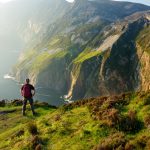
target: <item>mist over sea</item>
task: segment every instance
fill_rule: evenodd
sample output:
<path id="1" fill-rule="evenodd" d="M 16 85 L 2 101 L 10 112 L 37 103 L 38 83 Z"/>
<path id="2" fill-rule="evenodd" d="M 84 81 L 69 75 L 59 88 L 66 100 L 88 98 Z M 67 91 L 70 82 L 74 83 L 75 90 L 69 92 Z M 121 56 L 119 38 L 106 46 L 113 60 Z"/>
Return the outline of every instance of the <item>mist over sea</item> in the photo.
<path id="1" fill-rule="evenodd" d="M 11 79 L 6 79 L 7 78 L 6 74 L 9 73 L 14 64 L 17 62 L 17 59 L 19 55 L 19 49 L 18 51 L 16 50 L 5 49 L 5 52 L 1 47 L 0 52 L 0 100 L 3 99 L 10 99 L 21 98 L 19 92 L 20 87 Z M 4 77 L 5 75 L 5 78 Z"/>
<path id="2" fill-rule="evenodd" d="M 10 79 L 4 79 L 2 75 L 0 78 L 0 100 L 5 99 L 11 100 L 13 99 L 17 99 L 21 98 L 19 91 L 20 88 L 19 85 L 16 84 L 15 81 L 14 81 Z"/>
<path id="3" fill-rule="evenodd" d="M 22 99 L 22 96 L 20 94 L 20 89 L 23 83 L 17 83 L 19 82 L 15 81 L 15 78 L 10 76 L 9 73 L 11 69 L 16 62 L 19 54 L 15 54 L 12 58 L 16 58 L 16 60 L 10 61 L 6 65 L 4 59 L 0 59 L 0 100 L 4 100 L 2 99 L 9 100 L 18 99 Z M 35 87 L 36 91 L 36 96 L 35 94 L 34 100 L 42 101 L 47 102 L 52 105 L 54 105 L 58 106 L 62 104 L 64 104 L 64 99 L 56 96 L 57 97 L 54 97 L 50 96 L 52 95 L 49 91 L 49 89 L 45 89 L 44 87 Z M 7 56 L 8 58 L 8 55 Z"/>

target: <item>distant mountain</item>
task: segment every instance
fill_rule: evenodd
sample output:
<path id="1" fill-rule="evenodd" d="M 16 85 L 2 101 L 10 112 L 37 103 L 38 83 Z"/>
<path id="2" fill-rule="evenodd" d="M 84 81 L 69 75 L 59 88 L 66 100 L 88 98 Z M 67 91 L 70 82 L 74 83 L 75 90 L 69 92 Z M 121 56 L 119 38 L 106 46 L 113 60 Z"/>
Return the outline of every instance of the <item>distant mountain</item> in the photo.
<path id="1" fill-rule="evenodd" d="M 57 0 L 53 1 L 49 0 L 17 0 L 7 4 L 1 5 L 0 15 L 1 17 L 1 22 L 6 24 L 1 24 L 3 28 L 8 29 L 12 31 L 14 30 L 15 32 L 20 33 L 20 35 L 25 42 L 29 42 L 29 41 L 34 39 L 31 38 L 36 38 L 33 36 L 35 36 L 41 31 L 43 31 L 44 32 L 48 25 L 52 23 L 64 14 L 63 9 L 65 10 L 69 3 L 63 0 Z M 7 32 L 7 31 L 8 30 L 4 31 Z"/>
<path id="2" fill-rule="evenodd" d="M 61 0 L 55 1 L 39 1 L 40 2 L 35 8 L 28 18 L 23 25 L 19 25 L 19 29 L 20 33 L 26 40 L 28 44 L 25 52 L 21 55 L 17 65 L 13 69 L 13 74 L 18 81 L 23 81 L 25 77 L 29 76 L 37 87 L 42 87 L 48 90 L 47 91 L 55 101 L 50 103 L 57 104 L 61 103 L 57 100 L 62 96 L 75 100 L 81 98 L 103 95 L 107 95 L 130 91 L 134 91 L 139 89 L 144 90 L 148 90 L 150 81 L 149 71 L 150 59 L 149 53 L 150 47 L 149 43 L 150 27 L 150 7 L 144 5 L 125 2 L 118 2 L 106 0 L 78 0 L 74 3 L 68 3 Z"/>

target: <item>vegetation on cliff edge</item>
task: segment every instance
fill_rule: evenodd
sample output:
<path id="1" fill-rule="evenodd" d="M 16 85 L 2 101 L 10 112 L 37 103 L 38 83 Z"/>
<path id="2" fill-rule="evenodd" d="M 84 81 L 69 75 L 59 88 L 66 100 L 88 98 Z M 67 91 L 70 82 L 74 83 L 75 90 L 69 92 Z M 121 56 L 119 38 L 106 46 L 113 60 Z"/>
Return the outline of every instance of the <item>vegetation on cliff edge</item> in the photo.
<path id="1" fill-rule="evenodd" d="M 150 92 L 139 92 L 135 93 L 127 93 L 119 95 L 108 97 L 100 97 L 77 101 L 71 104 L 68 104 L 58 108 L 52 107 L 44 103 L 35 103 L 36 111 L 38 114 L 34 118 L 28 108 L 27 112 L 27 116 L 23 117 L 21 113 L 21 106 L 17 106 L 13 104 L 6 104 L 6 106 L 0 108 L 0 149 L 5 150 L 9 149 L 14 150 L 37 149 L 68 150 L 66 149 L 74 150 L 78 149 L 79 150 L 84 149 L 88 150 L 119 149 L 125 150 L 136 149 L 150 149 L 150 136 L 149 132 L 150 118 Z"/>

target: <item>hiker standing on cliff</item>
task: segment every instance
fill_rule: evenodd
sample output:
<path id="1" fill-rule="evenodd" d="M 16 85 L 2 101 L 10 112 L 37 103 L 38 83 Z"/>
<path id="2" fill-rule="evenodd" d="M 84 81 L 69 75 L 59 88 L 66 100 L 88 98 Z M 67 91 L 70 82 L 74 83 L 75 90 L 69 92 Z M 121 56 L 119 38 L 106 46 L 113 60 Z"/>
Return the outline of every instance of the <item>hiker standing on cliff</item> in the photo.
<path id="1" fill-rule="evenodd" d="M 35 113 L 33 103 L 33 97 L 35 94 L 35 90 L 34 86 L 30 84 L 30 79 L 26 79 L 25 82 L 25 83 L 21 88 L 21 94 L 23 97 L 24 98 L 23 101 L 22 114 L 25 115 L 27 101 L 29 101 L 33 115 L 35 115 Z"/>

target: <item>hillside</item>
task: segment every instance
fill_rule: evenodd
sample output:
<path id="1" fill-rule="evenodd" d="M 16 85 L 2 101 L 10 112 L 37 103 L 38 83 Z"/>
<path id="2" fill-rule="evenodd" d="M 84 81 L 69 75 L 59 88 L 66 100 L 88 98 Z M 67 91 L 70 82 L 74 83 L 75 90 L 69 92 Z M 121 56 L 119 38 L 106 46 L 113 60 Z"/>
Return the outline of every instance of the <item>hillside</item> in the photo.
<path id="1" fill-rule="evenodd" d="M 126 2 L 122 2 L 98 0 L 93 1 L 83 0 L 77 0 L 76 2 L 71 4 L 66 2 L 62 4 L 66 6 L 61 16 L 58 15 L 56 20 L 51 19 L 54 21 L 50 23 L 48 22 L 44 23 L 45 18 L 51 18 L 53 13 L 47 14 L 47 8 L 44 3 L 41 3 L 41 7 L 45 8 L 44 13 L 47 17 L 43 17 L 43 14 L 38 16 L 42 22 L 43 26 L 32 43 L 32 39 L 27 45 L 28 47 L 20 57 L 18 62 L 12 71 L 12 76 L 15 76 L 17 81 L 22 82 L 27 76 L 31 78 L 32 82 L 37 88 L 41 87 L 43 93 L 50 95 L 49 100 L 52 105 L 60 105 L 61 101 L 60 97 L 74 100 L 96 96 L 101 96 L 105 95 L 118 94 L 122 92 L 141 90 L 148 90 L 150 81 L 149 72 L 150 57 L 149 56 L 149 37 L 150 7 L 144 5 Z M 61 6 L 58 2 L 53 2 L 61 12 L 62 10 Z M 56 11 L 54 6 L 52 10 L 48 10 L 53 12 Z M 39 22 L 34 24 L 34 26 L 40 24 Z"/>
<path id="2" fill-rule="evenodd" d="M 150 149 L 150 136 L 149 132 L 150 118 L 150 91 L 147 92 L 127 93 L 119 95 L 108 97 L 100 97 L 87 99 L 78 101 L 74 103 L 65 105 L 61 107 L 57 108 L 50 106 L 45 103 L 40 103 L 36 102 L 36 108 L 37 116 L 33 117 L 32 118 L 31 113 L 28 108 L 27 116 L 23 117 L 21 114 L 21 106 L 15 106 L 15 104 L 21 104 L 19 103 L 8 104 L 4 107 L 0 107 L 0 150 L 17 150 L 34 149 L 38 150 L 42 149 L 49 150 L 114 150 L 139 150 L 146 150 Z"/>

